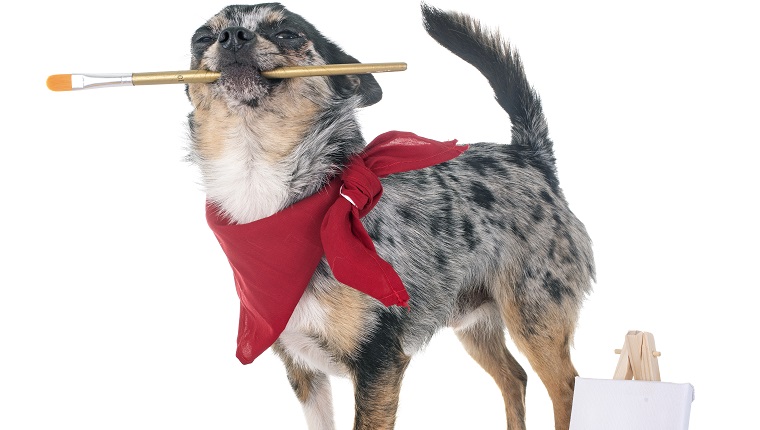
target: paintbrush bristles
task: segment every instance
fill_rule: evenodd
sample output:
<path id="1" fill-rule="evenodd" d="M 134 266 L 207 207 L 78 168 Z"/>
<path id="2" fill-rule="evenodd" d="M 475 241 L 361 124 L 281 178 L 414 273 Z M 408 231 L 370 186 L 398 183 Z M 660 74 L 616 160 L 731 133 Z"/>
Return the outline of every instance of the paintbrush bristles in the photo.
<path id="1" fill-rule="evenodd" d="M 49 76 L 46 82 L 48 88 L 53 91 L 68 91 L 72 90 L 71 74 L 59 74 Z"/>

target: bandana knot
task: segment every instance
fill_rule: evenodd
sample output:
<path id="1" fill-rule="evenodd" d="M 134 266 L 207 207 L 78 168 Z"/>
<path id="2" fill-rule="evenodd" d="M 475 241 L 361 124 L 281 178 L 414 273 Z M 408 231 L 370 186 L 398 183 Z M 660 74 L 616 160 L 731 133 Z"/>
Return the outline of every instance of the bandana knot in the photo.
<path id="1" fill-rule="evenodd" d="M 365 216 L 375 205 L 379 200 L 382 194 L 383 189 L 380 181 L 376 174 L 369 169 L 361 158 L 358 157 L 350 163 L 348 168 L 342 173 L 340 177 L 342 184 L 340 191 L 341 196 L 350 202 L 357 210 L 360 217 Z"/>
<path id="2" fill-rule="evenodd" d="M 409 297 L 400 278 L 391 265 L 377 254 L 374 244 L 361 221 L 364 216 L 374 207 L 381 197 L 383 189 L 377 173 L 367 166 L 361 157 L 355 157 L 339 177 L 342 182 L 339 193 L 343 198 L 336 201 L 329 209 L 323 220 L 320 233 L 326 259 L 337 280 L 349 286 L 363 285 L 363 291 L 379 300 L 386 306 L 397 305 L 406 307 Z"/>

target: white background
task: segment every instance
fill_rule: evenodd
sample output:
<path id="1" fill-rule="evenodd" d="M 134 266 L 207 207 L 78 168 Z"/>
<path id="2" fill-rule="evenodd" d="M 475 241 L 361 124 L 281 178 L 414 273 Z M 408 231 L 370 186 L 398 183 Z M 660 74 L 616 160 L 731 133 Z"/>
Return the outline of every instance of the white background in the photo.
<path id="1" fill-rule="evenodd" d="M 48 92 L 44 79 L 54 73 L 159 71 L 188 68 L 190 35 L 226 2 L 117 2 L 74 1 L 12 4 L 4 12 L 2 117 L 0 248 L 0 429 L 148 429 L 305 428 L 302 414 L 278 360 L 268 352 L 247 367 L 234 358 L 238 303 L 229 267 L 204 218 L 204 197 L 195 167 L 182 161 L 187 143 L 185 118 L 191 109 L 181 86 L 117 88 L 65 93 Z M 696 393 L 690 424 L 694 430 L 756 427 L 758 259 L 758 77 L 757 50 L 760 33 L 750 1 L 556 1 L 430 0 L 433 5 L 469 12 L 501 30 L 522 53 L 529 79 L 542 96 L 556 150 L 561 183 L 575 213 L 584 221 L 594 241 L 599 280 L 583 311 L 572 357 L 582 377 L 611 378 L 627 330 L 652 331 L 663 355 L 659 360 L 663 381 L 693 383 Z M 361 113 L 367 139 L 393 128 L 441 140 L 509 142 L 509 122 L 476 71 L 438 46 L 423 33 L 417 1 L 386 0 L 375 2 L 294 0 L 287 3 L 362 62 L 407 61 L 408 72 L 376 75 L 385 92 L 383 102 Z M 504 429 L 503 403 L 493 381 L 465 354 L 449 331 L 443 331 L 411 364 L 403 386 L 397 428 Z M 551 404 L 537 377 L 530 370 L 527 400 L 529 429 L 551 428 Z M 348 381 L 334 380 L 337 427 L 351 428 L 353 401 Z"/>

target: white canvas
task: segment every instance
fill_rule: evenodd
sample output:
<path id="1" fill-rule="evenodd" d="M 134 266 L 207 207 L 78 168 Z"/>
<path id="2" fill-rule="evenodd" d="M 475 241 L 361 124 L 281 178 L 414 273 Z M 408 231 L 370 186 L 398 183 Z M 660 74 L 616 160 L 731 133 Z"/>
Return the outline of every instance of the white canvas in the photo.
<path id="1" fill-rule="evenodd" d="M 609 380 L 576 378 L 575 392 L 570 425 L 570 430 L 688 430 L 691 405 L 694 398 L 694 389 L 691 384 L 627 380 Z"/>

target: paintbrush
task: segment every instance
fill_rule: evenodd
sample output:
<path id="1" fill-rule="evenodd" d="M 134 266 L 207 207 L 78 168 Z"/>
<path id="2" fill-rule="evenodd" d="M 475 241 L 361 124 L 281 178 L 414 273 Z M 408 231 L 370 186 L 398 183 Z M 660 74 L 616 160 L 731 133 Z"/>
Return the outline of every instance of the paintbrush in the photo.
<path id="1" fill-rule="evenodd" d="M 221 73 L 204 70 L 187 70 L 181 71 L 109 74 L 61 74 L 48 76 L 47 87 L 54 91 L 66 91 L 105 87 L 147 85 L 172 84 L 211 83 L 220 77 Z M 301 66 L 283 67 L 260 72 L 263 77 L 270 79 L 281 79 L 301 77 L 375 73 L 382 72 L 404 71 L 407 67 L 406 63 L 398 62 L 391 63 L 370 63 L 336 64 L 309 66 Z"/>

